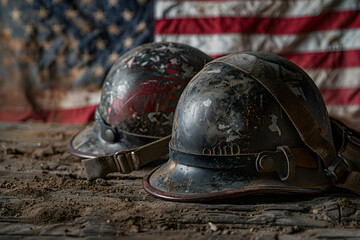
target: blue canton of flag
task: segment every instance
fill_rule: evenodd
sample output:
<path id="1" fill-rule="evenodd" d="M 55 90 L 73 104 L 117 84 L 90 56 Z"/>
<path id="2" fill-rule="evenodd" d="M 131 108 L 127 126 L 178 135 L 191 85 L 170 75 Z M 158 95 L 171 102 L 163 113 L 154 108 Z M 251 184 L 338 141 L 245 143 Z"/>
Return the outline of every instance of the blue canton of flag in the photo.
<path id="1" fill-rule="evenodd" d="M 136 46 L 153 41 L 153 1 L 141 0 L 134 1 L 118 0 L 78 0 L 74 1 L 58 0 L 0 0 L 0 31 L 1 35 L 0 58 L 0 83 L 2 87 L 0 91 L 1 98 L 0 103 L 0 120 L 24 120 L 32 118 L 48 121 L 67 122 L 83 122 L 93 115 L 94 106 L 99 102 L 101 85 L 107 72 L 115 61 L 126 51 Z M 81 117 L 72 116 L 72 109 L 81 110 L 85 115 Z M 24 104 L 18 102 L 23 100 Z"/>

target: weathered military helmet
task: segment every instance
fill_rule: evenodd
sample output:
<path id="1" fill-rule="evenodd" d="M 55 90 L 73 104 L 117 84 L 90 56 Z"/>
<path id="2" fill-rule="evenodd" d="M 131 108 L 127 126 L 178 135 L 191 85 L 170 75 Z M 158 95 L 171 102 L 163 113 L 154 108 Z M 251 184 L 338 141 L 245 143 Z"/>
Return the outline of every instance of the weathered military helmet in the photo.
<path id="1" fill-rule="evenodd" d="M 120 58 L 109 71 L 103 85 L 101 99 L 95 113 L 95 123 L 74 135 L 68 145 L 68 151 L 75 155 L 88 158 L 100 156 L 138 147 L 170 134 L 173 117 L 177 102 L 182 92 L 189 81 L 211 58 L 199 50 L 183 44 L 175 43 L 149 43 L 132 49 Z"/>
<path id="2" fill-rule="evenodd" d="M 249 194 L 276 193 L 318 193 L 327 190 L 331 184 L 323 169 L 325 159 L 335 157 L 320 153 L 318 149 L 329 148 L 333 152 L 332 134 L 327 111 L 323 100 L 315 84 L 305 72 L 293 63 L 278 56 L 266 53 L 239 53 L 216 59 L 206 65 L 191 81 L 183 92 L 176 109 L 169 149 L 169 161 L 144 178 L 143 183 L 144 187 L 150 194 L 163 199 L 178 201 L 202 201 L 241 196 Z M 317 137 L 322 145 L 317 147 Z"/>

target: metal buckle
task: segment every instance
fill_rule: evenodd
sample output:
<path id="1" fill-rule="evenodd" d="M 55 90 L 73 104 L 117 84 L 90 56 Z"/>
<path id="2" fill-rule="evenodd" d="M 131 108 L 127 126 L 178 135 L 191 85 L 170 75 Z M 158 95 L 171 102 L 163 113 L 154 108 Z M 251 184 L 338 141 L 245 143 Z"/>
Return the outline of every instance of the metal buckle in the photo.
<path id="1" fill-rule="evenodd" d="M 281 181 L 291 181 L 295 176 L 295 160 L 293 154 L 288 146 L 278 146 L 276 151 L 264 151 L 259 153 L 256 159 L 256 168 L 258 172 L 277 172 Z"/>
<path id="2" fill-rule="evenodd" d="M 331 165 L 326 169 L 325 170 L 326 175 L 331 178 L 334 182 L 338 182 L 340 178 L 344 175 L 344 173 L 348 171 L 350 166 L 346 159 L 345 160 L 342 156 L 338 155 L 333 161 Z"/>
<path id="3" fill-rule="evenodd" d="M 129 173 L 139 168 L 138 160 L 138 156 L 132 151 L 131 152 L 125 151 L 119 151 L 114 154 L 114 160 L 119 172 L 124 173 Z"/>

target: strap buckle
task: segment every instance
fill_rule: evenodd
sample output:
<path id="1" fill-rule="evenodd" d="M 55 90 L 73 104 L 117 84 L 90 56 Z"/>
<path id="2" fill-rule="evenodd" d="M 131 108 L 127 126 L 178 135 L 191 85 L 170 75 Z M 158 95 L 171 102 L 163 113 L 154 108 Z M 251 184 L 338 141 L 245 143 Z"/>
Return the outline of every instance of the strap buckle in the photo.
<path id="1" fill-rule="evenodd" d="M 114 161 L 116 165 L 119 172 L 122 173 L 129 173 L 135 170 L 139 169 L 139 159 L 135 152 L 133 151 L 120 151 L 118 152 L 117 152 L 113 155 Z"/>
<path id="2" fill-rule="evenodd" d="M 331 165 L 326 169 L 325 170 L 326 175 L 333 180 L 333 182 L 337 183 L 343 176 L 346 172 L 350 170 L 350 165 L 348 161 L 340 155 L 338 155 L 333 161 Z"/>
<path id="3" fill-rule="evenodd" d="M 256 159 L 256 168 L 258 172 L 277 172 L 281 181 L 291 181 L 295 176 L 295 160 L 293 155 L 289 147 L 284 145 L 285 146 L 278 146 L 276 151 L 264 151 L 259 153 Z"/>

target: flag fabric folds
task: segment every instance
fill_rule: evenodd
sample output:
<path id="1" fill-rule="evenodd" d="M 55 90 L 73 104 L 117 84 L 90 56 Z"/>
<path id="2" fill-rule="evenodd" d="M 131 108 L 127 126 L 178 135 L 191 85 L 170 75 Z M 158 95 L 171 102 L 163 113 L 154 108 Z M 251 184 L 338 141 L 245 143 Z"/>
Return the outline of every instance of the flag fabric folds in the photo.
<path id="1" fill-rule="evenodd" d="M 278 0 L 204 1 L 186 1 L 158 0 L 155 4 L 155 22 L 154 37 L 155 41 L 174 41 L 184 43 L 200 49 L 214 58 L 235 52 L 252 51 L 263 51 L 275 53 L 294 62 L 304 69 L 312 78 L 320 89 L 330 114 L 334 116 L 343 117 L 351 121 L 360 122 L 360 0 L 300 0 L 288 1 Z"/>
<path id="2" fill-rule="evenodd" d="M 114 62 L 126 51 L 141 44 L 153 41 L 153 2 L 145 0 L 46 0 L 0 0 L 0 120 L 7 121 L 21 121 L 32 119 L 50 122 L 73 123 L 86 122 L 93 119 L 95 109 L 100 100 L 102 83 L 106 74 Z"/>
<path id="3" fill-rule="evenodd" d="M 185 43 L 201 50 L 215 58 L 231 53 L 247 51 L 264 51 L 274 53 L 293 61 L 305 70 L 313 79 L 319 88 L 331 115 L 345 118 L 350 121 L 360 124 L 360 0 L 294 0 L 290 1 L 276 0 L 242 0 L 238 1 L 202 0 L 149 0 L 128 1 L 124 0 L 0 0 L 0 121 L 19 121 L 34 119 L 52 122 L 77 123 L 91 120 L 96 106 L 100 100 L 101 88 L 105 75 L 113 63 L 126 51 L 141 44 L 153 41 L 160 42 L 164 41 Z"/>

